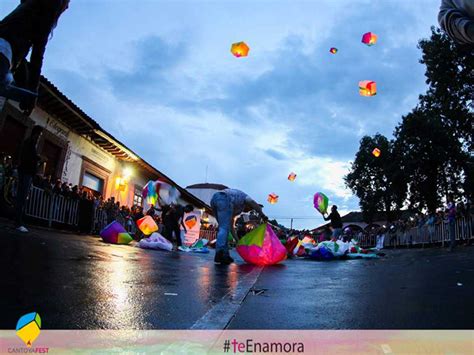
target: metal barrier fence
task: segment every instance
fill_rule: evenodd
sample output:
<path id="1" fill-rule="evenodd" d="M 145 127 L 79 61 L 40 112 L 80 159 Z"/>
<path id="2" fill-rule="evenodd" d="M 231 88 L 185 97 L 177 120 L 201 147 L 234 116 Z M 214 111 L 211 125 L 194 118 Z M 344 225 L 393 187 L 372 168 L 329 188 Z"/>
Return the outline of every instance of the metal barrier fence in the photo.
<path id="1" fill-rule="evenodd" d="M 423 246 L 429 244 L 440 243 L 443 245 L 450 242 L 450 237 L 449 224 L 446 220 L 436 225 L 424 225 L 419 227 L 415 227 L 402 231 L 397 231 L 394 233 L 387 232 L 385 235 L 384 246 L 401 247 L 415 246 L 419 245 Z M 456 241 L 467 241 L 474 238 L 473 215 L 457 218 L 455 222 L 455 235 Z M 372 247 L 376 245 L 377 239 L 375 235 L 364 235 L 360 241 L 360 245 L 364 247 Z"/>
<path id="2" fill-rule="evenodd" d="M 79 201 L 75 200 L 56 194 L 48 192 L 40 188 L 32 187 L 29 194 L 25 208 L 25 215 L 42 220 L 47 221 L 50 228 L 53 222 L 67 225 L 76 226 L 78 222 L 78 207 Z"/>
<path id="3" fill-rule="evenodd" d="M 217 231 L 215 230 L 207 230 L 201 229 L 200 232 L 199 238 L 202 239 L 206 239 L 210 242 L 216 239 L 217 235 Z"/>

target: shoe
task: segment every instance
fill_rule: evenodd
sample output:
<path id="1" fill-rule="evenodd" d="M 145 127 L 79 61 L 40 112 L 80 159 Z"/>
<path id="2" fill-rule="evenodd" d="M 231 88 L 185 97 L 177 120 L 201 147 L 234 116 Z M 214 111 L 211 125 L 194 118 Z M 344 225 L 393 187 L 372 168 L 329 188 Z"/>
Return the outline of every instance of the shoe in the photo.
<path id="1" fill-rule="evenodd" d="M 227 253 L 221 250 L 221 251 L 216 252 L 215 256 L 214 261 L 215 264 L 228 265 L 234 262 L 234 259 Z"/>
<path id="2" fill-rule="evenodd" d="M 29 231 L 26 227 L 22 226 L 19 227 L 15 229 L 18 231 L 24 233 L 28 233 Z"/>

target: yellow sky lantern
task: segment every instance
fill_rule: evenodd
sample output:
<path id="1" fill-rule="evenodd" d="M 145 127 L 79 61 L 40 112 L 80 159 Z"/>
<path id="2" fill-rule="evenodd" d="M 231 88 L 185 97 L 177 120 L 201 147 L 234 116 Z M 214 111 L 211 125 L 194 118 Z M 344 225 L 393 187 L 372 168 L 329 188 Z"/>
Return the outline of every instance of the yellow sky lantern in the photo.
<path id="1" fill-rule="evenodd" d="M 377 92 L 376 82 L 368 80 L 363 81 L 359 82 L 359 92 L 361 96 L 374 96 L 378 93 Z"/>
<path id="2" fill-rule="evenodd" d="M 267 201 L 271 204 L 276 204 L 278 201 L 279 196 L 274 193 L 272 193 L 268 195 L 268 197 Z"/>
<path id="3" fill-rule="evenodd" d="M 381 152 L 379 148 L 375 148 L 372 152 L 373 155 L 378 158 L 381 154 Z"/>
<path id="4" fill-rule="evenodd" d="M 233 43 L 231 47 L 231 53 L 236 57 L 245 57 L 248 55 L 249 49 L 248 45 L 244 42 L 236 42 L 238 43 Z"/>

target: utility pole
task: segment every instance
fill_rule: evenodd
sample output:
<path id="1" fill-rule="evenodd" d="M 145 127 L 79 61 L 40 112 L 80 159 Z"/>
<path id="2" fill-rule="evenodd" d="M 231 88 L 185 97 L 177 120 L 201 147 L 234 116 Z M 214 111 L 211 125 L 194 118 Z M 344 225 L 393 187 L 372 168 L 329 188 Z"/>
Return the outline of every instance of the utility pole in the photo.
<path id="1" fill-rule="evenodd" d="M 290 229 L 293 229 L 293 218 L 291 218 L 291 225 Z"/>

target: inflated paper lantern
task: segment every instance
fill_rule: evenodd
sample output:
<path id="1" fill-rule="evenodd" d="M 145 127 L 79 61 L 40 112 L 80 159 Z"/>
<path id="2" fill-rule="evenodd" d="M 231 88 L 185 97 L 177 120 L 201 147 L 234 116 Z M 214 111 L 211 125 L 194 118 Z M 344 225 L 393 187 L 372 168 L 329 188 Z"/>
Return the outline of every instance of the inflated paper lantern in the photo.
<path id="1" fill-rule="evenodd" d="M 247 234 L 239 240 L 236 250 L 243 259 L 248 263 L 258 265 L 260 266 L 276 264 L 286 259 L 287 251 L 274 232 L 270 225 L 266 224 L 262 224 Z"/>
<path id="2" fill-rule="evenodd" d="M 29 313 L 21 317 L 18 321 L 16 327 L 16 332 L 18 337 L 24 342 L 27 347 L 31 347 L 36 338 L 39 336 L 41 327 L 41 319 L 38 313 L 34 312 L 33 313 Z"/>
<path id="3" fill-rule="evenodd" d="M 359 82 L 359 92 L 361 96 L 375 96 L 377 93 L 376 82 L 368 80 L 363 81 Z"/>
<path id="4" fill-rule="evenodd" d="M 333 47 L 331 48 L 330 49 L 330 53 L 335 54 L 338 52 L 338 49 L 334 47 Z"/>
<path id="5" fill-rule="evenodd" d="M 126 244 L 130 243 L 133 239 L 126 231 L 122 225 L 118 221 L 114 221 L 107 226 L 99 233 L 104 242 L 114 244 Z"/>
<path id="6" fill-rule="evenodd" d="M 231 53 L 236 57 L 245 57 L 248 55 L 249 49 L 248 45 L 244 42 L 238 42 L 231 45 Z"/>
<path id="7" fill-rule="evenodd" d="M 276 204 L 278 201 L 279 196 L 274 193 L 272 193 L 268 195 L 268 197 L 267 201 L 271 204 Z"/>
<path id="8" fill-rule="evenodd" d="M 145 186 L 142 191 L 142 196 L 144 200 L 145 200 L 147 205 L 155 205 L 158 199 L 158 193 L 157 189 L 156 182 L 152 181 L 149 181 Z"/>
<path id="9" fill-rule="evenodd" d="M 362 43 L 366 44 L 367 46 L 371 46 L 375 44 L 376 44 L 377 40 L 377 35 L 371 32 L 367 32 L 369 33 L 365 33 L 362 38 Z"/>
<path id="10" fill-rule="evenodd" d="M 323 214 L 327 213 L 328 203 L 328 198 L 324 193 L 318 192 L 314 195 L 313 204 L 314 204 L 314 208 L 318 210 L 319 212 Z"/>
<path id="11" fill-rule="evenodd" d="M 297 176 L 294 172 L 291 172 L 288 177 L 288 180 L 291 181 L 295 181 L 295 180 Z"/>
<path id="12" fill-rule="evenodd" d="M 381 153 L 380 149 L 376 148 L 372 151 L 372 153 L 373 155 L 378 158 L 381 154 Z"/>
<path id="13" fill-rule="evenodd" d="M 148 235 L 152 234 L 154 232 L 158 231 L 158 227 L 156 223 L 152 217 L 148 215 L 136 221 L 138 227 L 142 232 L 143 234 Z"/>

